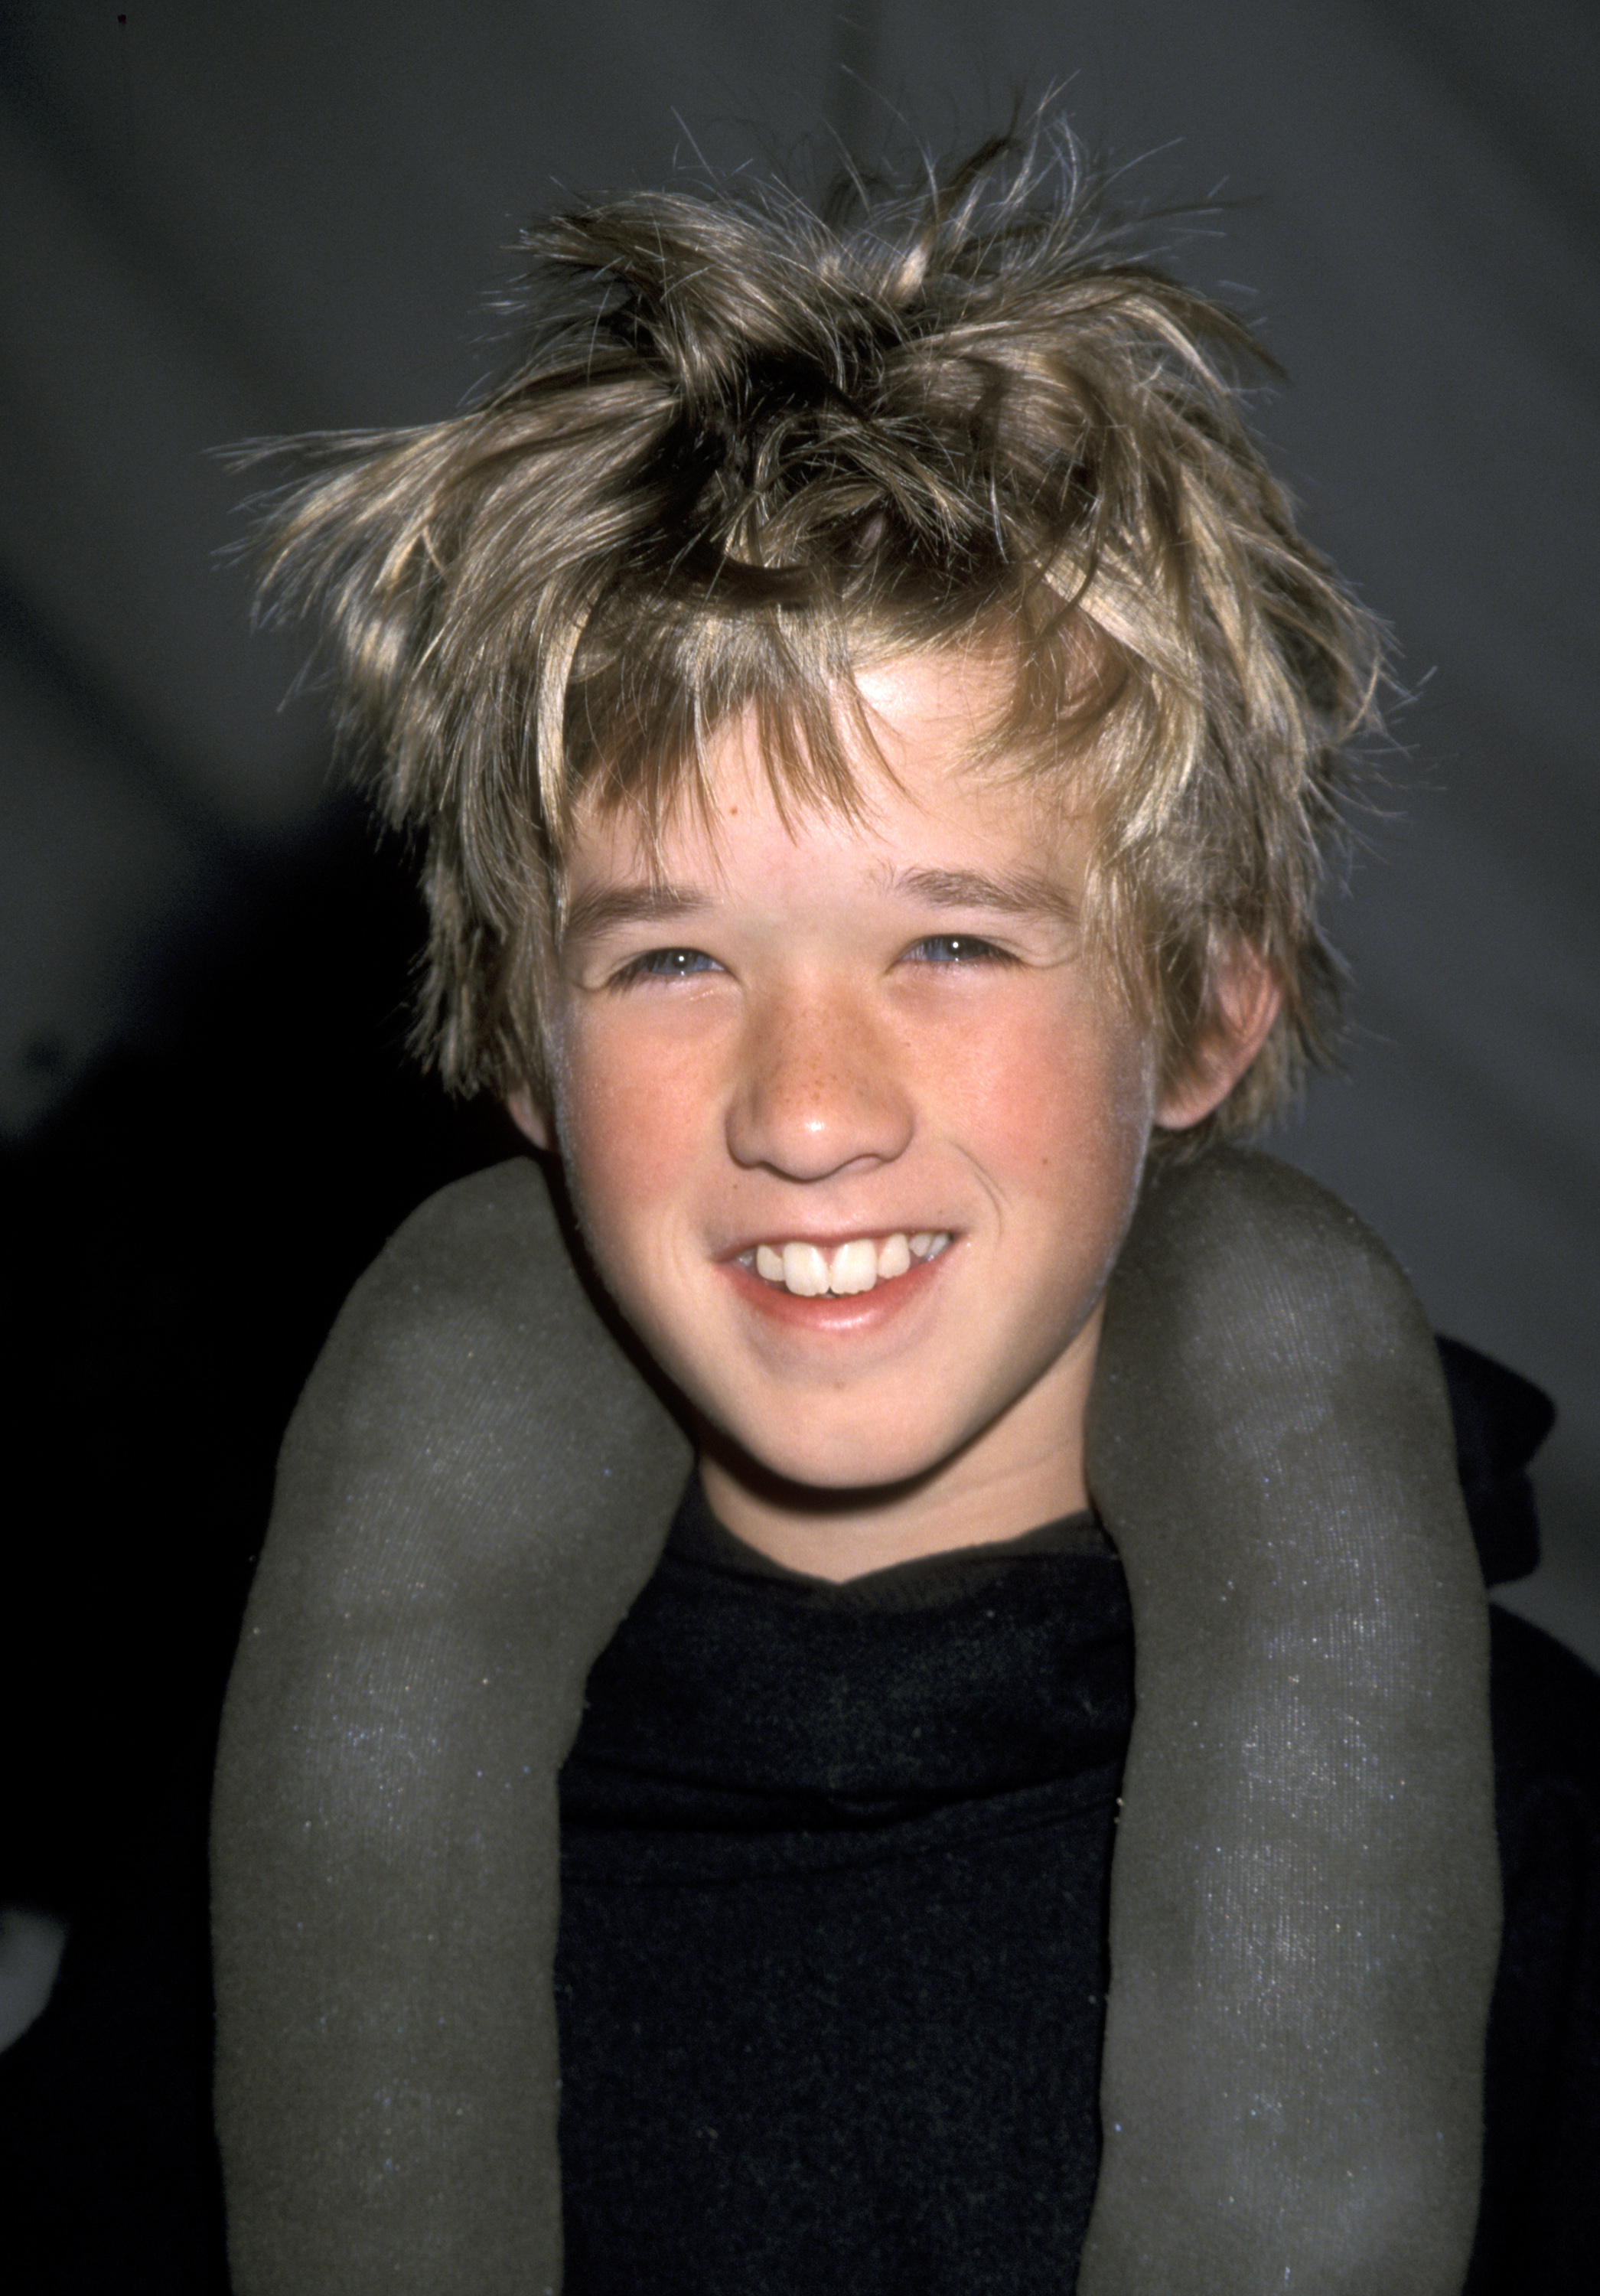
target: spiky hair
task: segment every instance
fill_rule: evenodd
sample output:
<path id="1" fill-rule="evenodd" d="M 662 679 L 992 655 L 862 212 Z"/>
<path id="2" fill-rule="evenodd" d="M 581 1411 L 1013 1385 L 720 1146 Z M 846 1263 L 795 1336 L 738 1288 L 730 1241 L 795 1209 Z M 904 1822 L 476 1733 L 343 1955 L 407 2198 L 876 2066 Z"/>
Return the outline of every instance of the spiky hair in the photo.
<path id="1" fill-rule="evenodd" d="M 563 862 L 585 806 L 633 808 L 648 840 L 686 793 L 702 798 L 705 743 L 731 718 L 753 710 L 780 800 L 857 808 L 861 794 L 847 735 L 857 668 L 898 650 L 1002 642 L 1015 669 L 1013 701 L 989 741 L 992 759 L 1069 784 L 1095 823 L 1090 916 L 1116 977 L 1157 1029 L 1163 1078 L 1175 1080 L 1215 1020 L 1228 957 L 1247 944 L 1273 969 L 1284 999 L 1274 1037 L 1214 1122 L 1242 1130 L 1278 1103 L 1337 1020 L 1338 976 L 1316 914 L 1341 793 L 1341 750 L 1370 715 L 1381 655 L 1374 627 L 1304 539 L 1243 414 L 1243 385 L 1268 363 L 1240 319 L 1139 257 L 1063 136 L 1043 133 L 896 188 L 853 184 L 825 210 L 749 182 L 628 198 L 546 220 L 526 234 L 519 355 L 505 379 L 462 414 L 425 428 L 298 441 L 308 465 L 264 518 L 265 596 L 278 610 L 321 614 L 335 665 L 341 727 L 386 816 L 422 839 L 431 932 L 418 1035 L 454 1088 L 541 1086 L 540 979 L 559 922 Z"/>

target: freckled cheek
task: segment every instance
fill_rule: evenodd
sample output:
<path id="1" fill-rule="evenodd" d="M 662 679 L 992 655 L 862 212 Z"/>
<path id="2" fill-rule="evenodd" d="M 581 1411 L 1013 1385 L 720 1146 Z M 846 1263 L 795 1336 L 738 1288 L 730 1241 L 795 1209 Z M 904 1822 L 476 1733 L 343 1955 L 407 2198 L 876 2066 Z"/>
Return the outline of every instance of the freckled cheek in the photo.
<path id="1" fill-rule="evenodd" d="M 710 1087 L 698 1063 L 659 1046 L 644 1046 L 627 1033 L 579 1025 L 563 1031 L 555 1064 L 557 1132 L 569 1176 L 603 1248 L 605 1232 L 640 1215 L 647 1216 L 677 1193 L 696 1160 Z"/>
<path id="2" fill-rule="evenodd" d="M 1143 1156 L 1153 1103 L 1153 1064 L 1135 1032 L 1107 1028 L 1093 1015 L 1063 1017 L 1051 1026 L 1021 1025 L 967 1032 L 951 1049 L 945 1070 L 945 1103 L 955 1127 L 966 1129 L 973 1151 L 1021 1182 L 1052 1176 L 1048 1185 L 1095 1185 L 1097 1178 L 1110 1194 L 1123 1194 Z"/>

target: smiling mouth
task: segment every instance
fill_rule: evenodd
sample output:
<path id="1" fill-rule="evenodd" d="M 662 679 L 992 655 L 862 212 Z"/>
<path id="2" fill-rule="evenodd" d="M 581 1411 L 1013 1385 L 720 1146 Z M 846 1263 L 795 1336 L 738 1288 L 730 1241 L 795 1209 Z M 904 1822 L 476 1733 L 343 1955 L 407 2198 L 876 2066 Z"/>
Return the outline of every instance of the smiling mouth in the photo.
<path id="1" fill-rule="evenodd" d="M 915 1263 L 931 1261 L 950 1246 L 951 1234 L 941 1231 L 912 1232 L 895 1232 L 878 1241 L 867 1236 L 850 1239 L 827 1250 L 808 1242 L 763 1242 L 739 1255 L 739 1264 L 754 1271 L 764 1282 L 800 1297 L 845 1296 L 869 1292 L 879 1284 L 906 1275 Z"/>

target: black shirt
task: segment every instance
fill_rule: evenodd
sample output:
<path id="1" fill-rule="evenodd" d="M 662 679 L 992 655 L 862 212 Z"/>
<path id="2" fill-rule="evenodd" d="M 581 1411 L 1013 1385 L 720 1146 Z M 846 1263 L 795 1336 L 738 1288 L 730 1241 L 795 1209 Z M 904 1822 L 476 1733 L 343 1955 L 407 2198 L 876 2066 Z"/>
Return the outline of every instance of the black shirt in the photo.
<path id="1" fill-rule="evenodd" d="M 1077 1516 L 1003 1544 L 930 1557 L 836 1586 L 783 1570 L 725 1531 L 692 1484 L 659 1569 L 591 1675 L 584 1725 L 562 1778 L 562 1917 L 557 1963 L 568 2296 L 788 2296 L 819 2287 L 1017 2296 L 1071 2287 L 1099 2165 L 1096 2098 L 1105 1973 L 1105 1903 L 1118 1784 L 1131 1720 L 1132 1631 L 1120 1565 L 1090 1517 Z M 1575 2296 L 1592 2288 L 1600 2227 L 1600 1680 L 1547 1636 L 1495 1611 L 1492 1691 L 1506 1930 L 1489 2042 L 1484 2203 L 1467 2296 Z M 1483 1396 L 1484 1365 L 1448 1358 L 1469 1507 L 1490 1579 L 1529 1567 L 1537 1554 L 1521 1463 L 1484 1430 L 1515 1420 L 1516 1394 Z"/>
<path id="2" fill-rule="evenodd" d="M 1131 1629 L 1120 1565 L 1087 1516 L 997 1546 L 941 1554 L 833 1587 L 769 1565 L 717 1525 L 693 1485 L 658 1570 L 591 1675 L 586 1718 L 562 1780 L 562 1921 L 558 1959 L 568 2296 L 652 2288 L 729 2296 L 792 2291 L 1046 2292 L 1069 2286 L 1094 2195 L 1107 1882 L 1117 1789 L 1131 1717 Z"/>

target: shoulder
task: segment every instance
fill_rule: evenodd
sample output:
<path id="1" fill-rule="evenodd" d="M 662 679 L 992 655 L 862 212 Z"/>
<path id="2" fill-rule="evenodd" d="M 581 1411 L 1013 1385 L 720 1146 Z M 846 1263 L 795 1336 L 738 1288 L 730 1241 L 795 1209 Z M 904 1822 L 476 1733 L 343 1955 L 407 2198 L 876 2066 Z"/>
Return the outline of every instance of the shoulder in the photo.
<path id="1" fill-rule="evenodd" d="M 471 1554 L 476 1570 L 502 1548 L 507 1568 L 521 1568 L 534 1521 L 553 1555 L 644 1521 L 658 1546 L 689 1464 L 689 1444 L 626 1334 L 576 1259 L 542 1173 L 516 1159 L 463 1180 L 432 1196 L 404 1223 L 350 1292 L 302 1394 L 281 1455 L 268 1557 L 299 1557 L 319 1582 L 331 1570 L 341 1585 L 350 1554 Z"/>
<path id="2" fill-rule="evenodd" d="M 409 1215 L 354 1286 L 334 1326 L 333 1344 L 345 1335 L 353 1353 L 446 1333 L 467 1318 L 483 1328 L 506 1323 L 520 1327 L 562 1306 L 579 1285 L 541 1173 L 525 1160 L 513 1158 L 439 1190 Z"/>
<path id="3" fill-rule="evenodd" d="M 1505 1923 L 1486 2054 L 1484 2173 L 1480 2226 L 1465 2296 L 1518 2296 L 1529 2287 L 1546 2296 L 1589 2296 L 1600 2241 L 1600 2185 L 1592 2169 L 1600 2151 L 1600 1676 L 1542 1628 L 1490 1603 L 1490 1696 Z M 1555 1416 L 1550 1400 L 1530 1382 L 1459 1342 L 1441 1339 L 1440 1349 L 1452 1406 L 1460 1480 L 1486 1582 L 1492 1587 L 1527 1576 L 1538 1562 L 1538 1524 L 1529 1465 Z"/>
<path id="4" fill-rule="evenodd" d="M 1600 1675 L 1545 1630 L 1496 1604 L 1491 1604 L 1491 1706 L 1503 1855 L 1536 1823 L 1546 1831 L 1559 1812 L 1574 1847 L 1592 1857 L 1600 1846 Z"/>
<path id="5" fill-rule="evenodd" d="M 1466 2296 L 1513 2296 L 1534 2287 L 1544 2296 L 1588 2296 L 1600 2248 L 1600 2184 L 1592 2172 L 1600 2151 L 1600 1677 L 1541 1628 L 1491 1604 L 1491 1693 L 1498 1826 L 1504 1886 L 1504 1932 L 1488 2038 L 1485 2092 L 1485 2164 L 1479 2234 Z"/>

